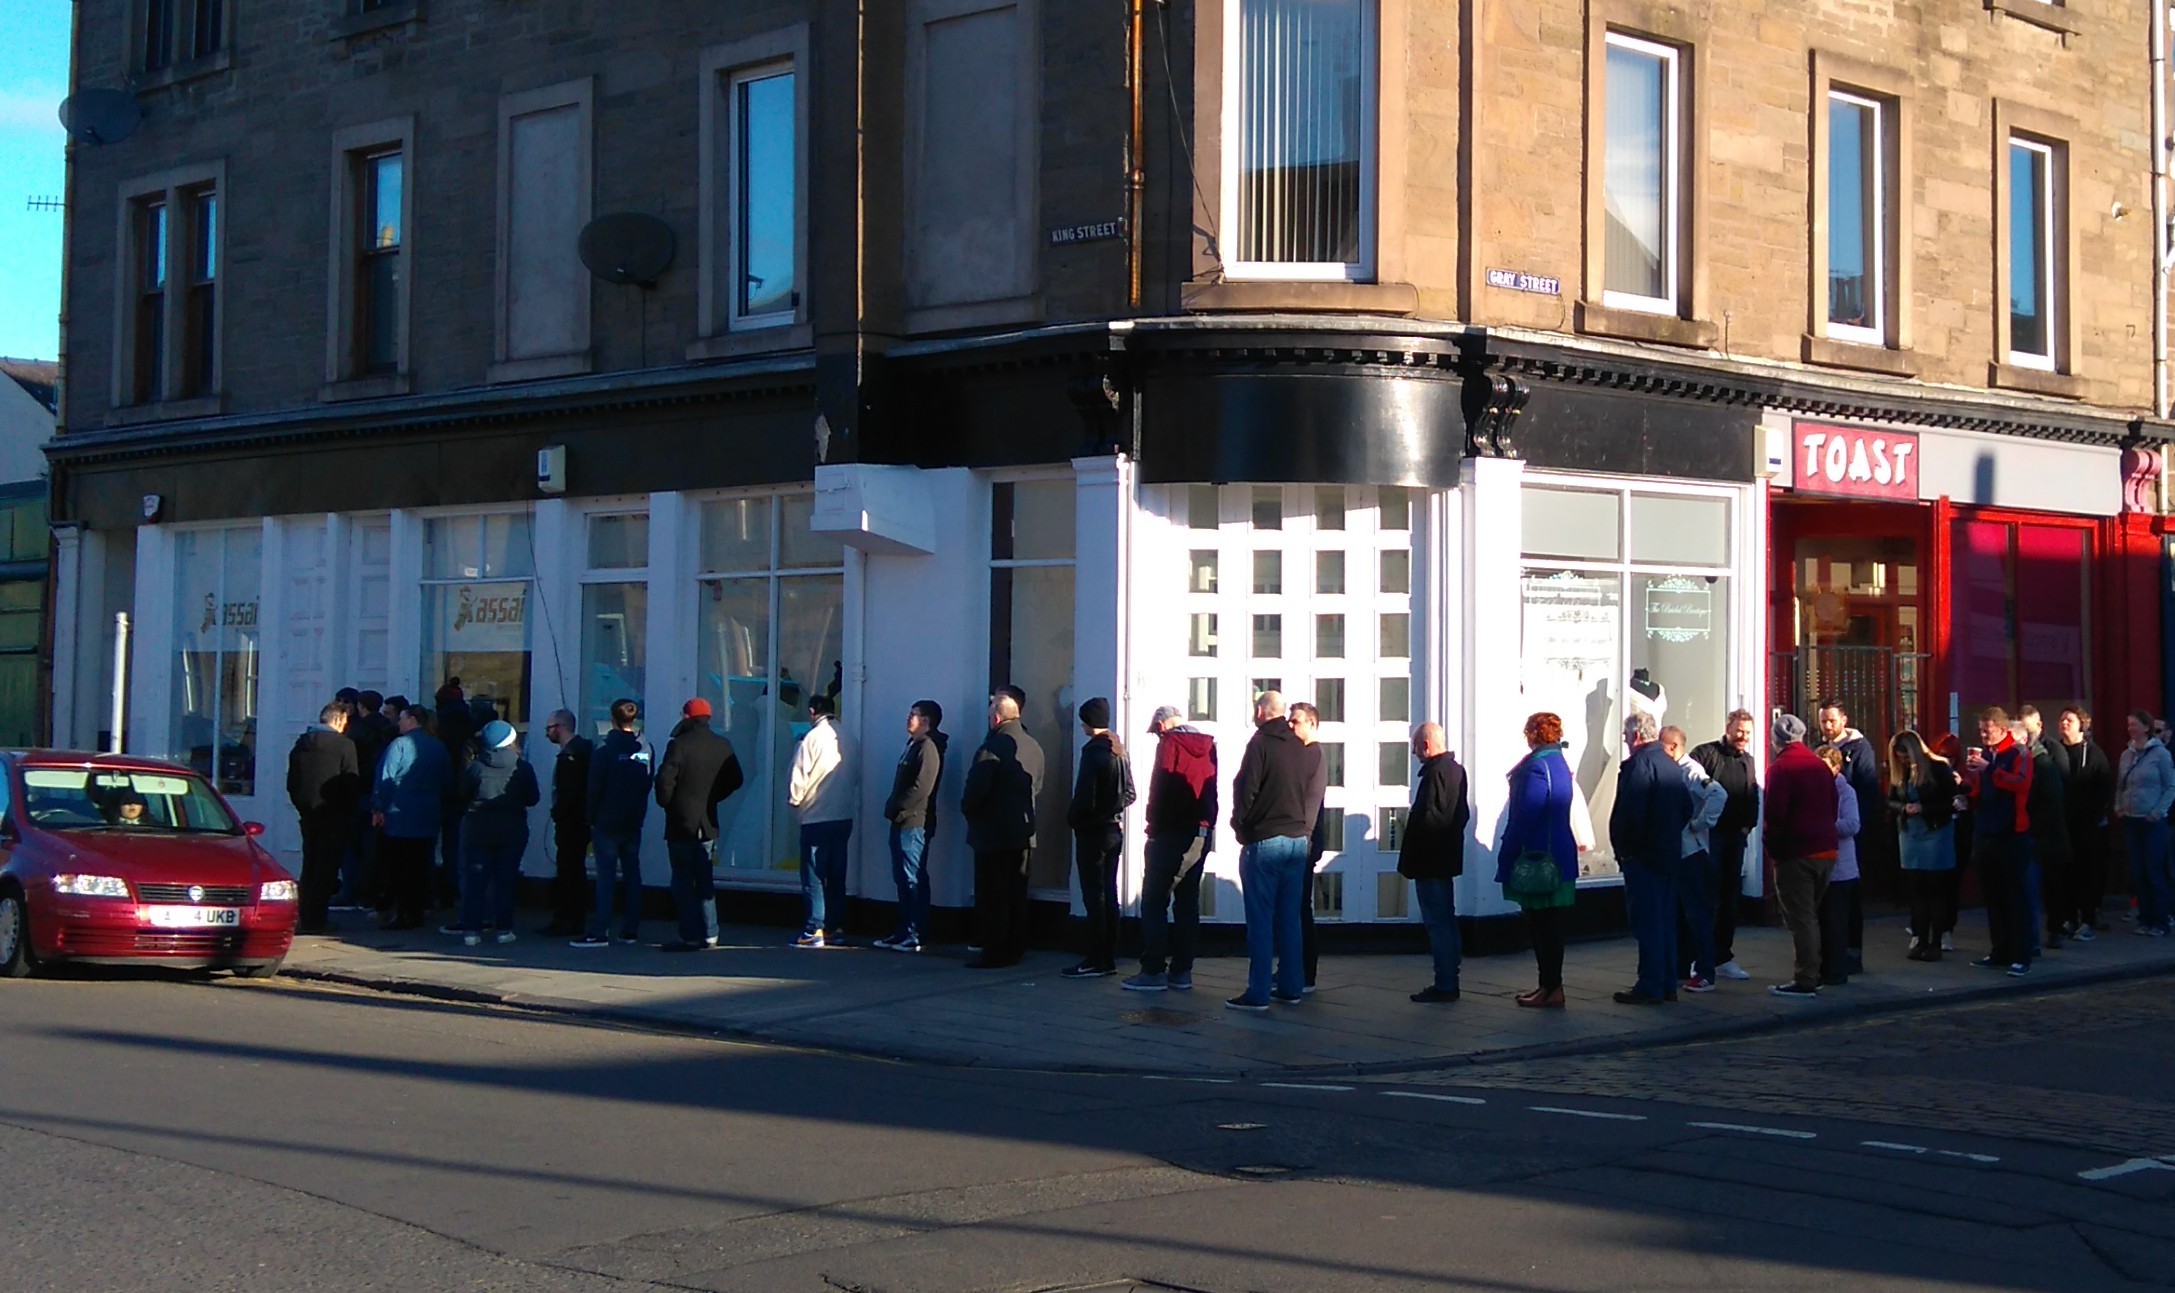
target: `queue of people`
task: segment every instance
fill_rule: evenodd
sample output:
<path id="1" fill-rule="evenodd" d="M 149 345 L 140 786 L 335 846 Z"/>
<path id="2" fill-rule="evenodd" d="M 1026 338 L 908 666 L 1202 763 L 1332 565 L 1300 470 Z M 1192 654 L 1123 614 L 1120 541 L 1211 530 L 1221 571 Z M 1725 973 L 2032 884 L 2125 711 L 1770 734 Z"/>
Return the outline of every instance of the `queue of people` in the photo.
<path id="1" fill-rule="evenodd" d="M 1910 960 L 1936 962 L 1952 951 L 1961 875 L 1977 874 L 1991 945 L 1975 964 L 2022 978 L 2042 951 L 2102 934 L 2108 833 L 2117 832 L 2138 894 L 2135 933 L 2161 938 L 2175 919 L 2168 813 L 2175 804 L 2175 768 L 2163 727 L 2141 711 L 2127 717 L 2129 743 L 2114 763 L 2090 739 L 2090 715 L 2065 707 L 2050 741 L 2037 709 L 1982 711 L 1976 746 L 1902 730 L 1887 745 L 1886 774 L 1839 702 L 1814 708 L 1822 744 L 1798 715 L 1777 715 L 1764 779 L 1751 753 L 1753 715 L 1731 712 L 1718 739 L 1696 746 L 1645 708 L 1629 717 L 1608 833 L 1638 951 L 1634 980 L 1614 1001 L 1654 1007 L 1751 977 L 1736 961 L 1737 892 L 1751 831 L 1761 829 L 1793 966 L 1771 994 L 1807 1000 L 1863 971 L 1860 849 L 1892 836 L 1909 904 Z M 435 891 L 456 916 L 442 931 L 472 944 L 513 941 L 513 894 L 541 786 L 512 727 L 485 702 L 466 702 L 453 678 L 433 709 L 345 691 L 295 743 L 288 789 L 303 824 L 302 933 L 322 931 L 334 906 L 371 898 L 388 930 L 420 928 Z M 563 709 L 543 726 L 556 751 L 548 801 L 556 858 L 548 934 L 592 949 L 639 941 L 641 838 L 651 804 L 663 810 L 677 928 L 662 950 L 688 953 L 717 945 L 719 911 L 712 870 L 719 806 L 747 784 L 735 752 L 699 696 L 686 702 L 661 756 L 641 734 L 638 703 L 614 701 L 607 734 L 592 743 Z M 1249 1013 L 1302 1002 L 1315 988 L 1314 875 L 1331 849 L 1317 711 L 1262 692 L 1228 805 L 1246 914 L 1247 986 L 1225 1005 Z M 1121 984 L 1135 992 L 1190 991 L 1199 941 L 1201 882 L 1221 814 L 1217 741 L 1164 706 L 1151 719 L 1140 969 Z M 1523 729 L 1529 752 L 1511 769 L 1494 879 L 1523 914 L 1539 972 L 1521 1007 L 1563 1009 L 1564 920 L 1595 833 L 1557 714 L 1534 713 Z M 976 878 L 970 968 L 1015 966 L 1026 953 L 1029 862 L 1045 774 L 1044 752 L 1022 723 L 1023 692 L 997 688 L 959 797 Z M 1432 1005 L 1458 1001 L 1461 943 L 1454 895 L 1474 821 L 1466 775 L 1435 722 L 1412 730 L 1417 777 L 1396 850 L 1428 937 L 1433 973 L 1411 1000 Z M 1119 872 L 1137 786 L 1107 698 L 1078 707 L 1082 743 L 1067 818 L 1085 910 L 1079 958 L 1063 977 L 1089 980 L 1118 974 Z M 847 859 L 857 802 L 858 751 L 837 725 L 834 697 L 812 694 L 785 797 L 799 824 L 804 921 L 794 948 L 844 946 Z M 939 704 L 915 702 L 884 809 L 899 915 L 878 949 L 920 952 L 929 915 L 928 855 L 949 744 Z M 453 858 L 451 886 L 433 884 L 433 853 Z"/>

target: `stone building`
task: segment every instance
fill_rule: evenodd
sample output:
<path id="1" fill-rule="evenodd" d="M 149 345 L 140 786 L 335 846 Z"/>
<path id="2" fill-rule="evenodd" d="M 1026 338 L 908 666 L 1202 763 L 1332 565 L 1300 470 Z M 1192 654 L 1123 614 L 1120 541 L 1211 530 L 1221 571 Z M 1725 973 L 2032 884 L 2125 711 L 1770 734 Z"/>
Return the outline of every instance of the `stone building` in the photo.
<path id="1" fill-rule="evenodd" d="M 1605 815 L 1633 676 L 1702 740 L 1739 705 L 1760 715 L 1839 693 L 1877 738 L 1995 701 L 2158 707 L 2164 356 L 2157 353 L 2149 6 L 2138 0 L 1726 3 L 1625 0 L 773 0 L 748 4 L 82 0 L 75 87 L 131 90 L 144 120 L 126 141 L 72 144 L 64 432 L 52 455 L 61 583 L 55 666 L 55 741 L 87 745 L 103 723 L 102 624 L 134 613 L 129 748 L 196 761 L 292 852 L 277 760 L 338 685 L 426 697 L 454 674 L 531 734 L 562 704 L 593 726 L 619 694 L 662 718 L 702 694 L 751 769 L 717 857 L 729 889 L 790 890 L 798 860 L 779 785 L 811 690 L 833 690 L 865 752 L 853 892 L 888 899 L 880 801 L 907 704 L 940 699 L 966 753 L 993 684 L 1018 682 L 1052 765 L 1034 882 L 1061 900 L 1074 706 L 1107 694 L 1129 739 L 1165 703 L 1222 738 L 1232 768 L 1260 687 L 1321 705 L 1333 830 L 1316 902 L 1324 921 L 1408 924 L 1416 911 L 1394 867 L 1415 721 L 1439 719 L 1472 772 L 1480 822 L 1460 911 L 1506 913 L 1485 858 L 1527 712 L 1562 713 L 1584 792 Z M 933 853 L 938 904 L 963 905 L 971 883 L 954 799 Z M 1235 847 L 1210 860 L 1209 919 L 1238 919 Z M 1592 854 L 1589 904 L 1611 909 L 1614 860 Z"/>

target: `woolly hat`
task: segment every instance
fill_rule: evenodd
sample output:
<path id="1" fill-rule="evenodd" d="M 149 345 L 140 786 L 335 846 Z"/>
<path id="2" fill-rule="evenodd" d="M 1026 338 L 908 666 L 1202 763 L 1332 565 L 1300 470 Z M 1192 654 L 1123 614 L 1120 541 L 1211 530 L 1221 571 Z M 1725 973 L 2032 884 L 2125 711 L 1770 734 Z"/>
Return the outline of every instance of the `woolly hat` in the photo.
<path id="1" fill-rule="evenodd" d="M 502 720 L 493 720 L 484 726 L 479 735 L 480 744 L 486 749 L 500 749 L 514 745 L 518 738 L 518 733 L 512 725 Z"/>

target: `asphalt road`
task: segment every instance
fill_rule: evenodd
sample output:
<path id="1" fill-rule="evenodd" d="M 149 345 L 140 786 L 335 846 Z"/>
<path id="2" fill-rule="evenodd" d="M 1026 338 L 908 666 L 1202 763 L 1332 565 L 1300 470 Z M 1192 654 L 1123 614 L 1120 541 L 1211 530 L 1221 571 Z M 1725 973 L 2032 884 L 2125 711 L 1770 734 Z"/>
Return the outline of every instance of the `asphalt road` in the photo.
<path id="1" fill-rule="evenodd" d="M 1174 1288 L 1216 1293 L 1414 1289 L 2108 1289 L 2175 1285 L 2175 1157 L 2175 1005 L 2171 978 L 1664 1051 L 1341 1083 L 1168 1081 L 906 1066 L 311 987 L 105 975 L 0 985 L 0 1290 L 761 1290 L 765 1293 Z"/>

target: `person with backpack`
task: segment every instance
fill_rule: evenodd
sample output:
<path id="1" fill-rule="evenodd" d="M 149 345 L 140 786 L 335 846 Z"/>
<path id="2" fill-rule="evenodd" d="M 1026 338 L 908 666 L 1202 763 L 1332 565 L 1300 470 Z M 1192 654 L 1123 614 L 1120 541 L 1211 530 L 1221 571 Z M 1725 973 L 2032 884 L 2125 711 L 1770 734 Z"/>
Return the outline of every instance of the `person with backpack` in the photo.
<path id="1" fill-rule="evenodd" d="M 527 812 L 541 801 L 540 786 L 531 764 L 520 754 L 518 730 L 504 720 L 493 720 L 478 731 L 478 754 L 460 771 L 455 801 L 462 810 L 461 844 L 463 863 L 459 933 L 465 945 L 478 946 L 487 934 L 499 945 L 515 941 L 513 923 L 521 864 L 529 839 Z"/>

